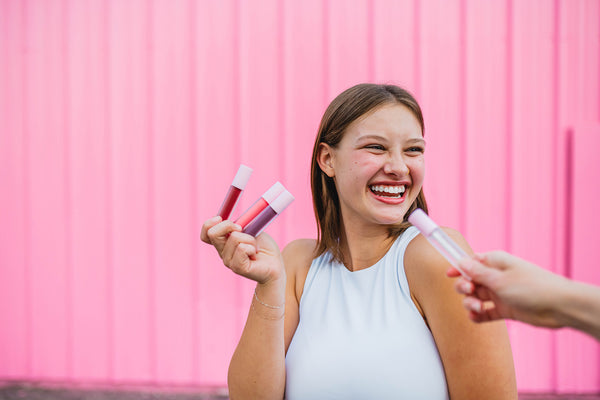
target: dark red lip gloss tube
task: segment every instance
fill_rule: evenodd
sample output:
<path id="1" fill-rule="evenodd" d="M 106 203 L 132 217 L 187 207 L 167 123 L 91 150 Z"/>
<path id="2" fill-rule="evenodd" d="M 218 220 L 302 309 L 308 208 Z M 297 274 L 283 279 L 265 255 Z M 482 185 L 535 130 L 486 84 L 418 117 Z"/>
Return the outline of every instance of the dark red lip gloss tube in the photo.
<path id="1" fill-rule="evenodd" d="M 255 236 L 259 235 L 273 220 L 291 204 L 294 198 L 289 191 L 285 190 L 250 223 L 242 232 Z"/>
<path id="2" fill-rule="evenodd" d="M 250 168 L 242 164 L 239 168 L 229 189 L 218 213 L 218 214 L 224 220 L 228 219 L 236 205 L 238 200 L 248 181 L 253 170 Z"/>
<path id="3" fill-rule="evenodd" d="M 270 187 L 253 205 L 234 222 L 244 228 L 253 220 L 270 204 L 286 189 L 280 182 L 277 182 Z"/>

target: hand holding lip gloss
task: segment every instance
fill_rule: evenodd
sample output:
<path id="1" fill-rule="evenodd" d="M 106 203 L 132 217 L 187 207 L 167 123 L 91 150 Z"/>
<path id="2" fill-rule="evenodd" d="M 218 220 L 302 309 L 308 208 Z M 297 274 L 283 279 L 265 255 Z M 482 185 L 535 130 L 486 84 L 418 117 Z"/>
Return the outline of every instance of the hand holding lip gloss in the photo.
<path id="1" fill-rule="evenodd" d="M 242 164 L 239 168 L 221 206 L 218 214 L 224 220 L 228 219 L 236 205 L 242 192 L 244 189 L 253 171 L 252 169 Z"/>
<path id="2" fill-rule="evenodd" d="M 459 265 L 460 260 L 469 257 L 466 253 L 421 209 L 417 208 L 408 218 L 408 221 L 420 230 L 420 231 L 427 239 L 450 263 L 450 264 L 460 272 L 462 276 L 471 281 L 471 279 L 461 268 Z"/>

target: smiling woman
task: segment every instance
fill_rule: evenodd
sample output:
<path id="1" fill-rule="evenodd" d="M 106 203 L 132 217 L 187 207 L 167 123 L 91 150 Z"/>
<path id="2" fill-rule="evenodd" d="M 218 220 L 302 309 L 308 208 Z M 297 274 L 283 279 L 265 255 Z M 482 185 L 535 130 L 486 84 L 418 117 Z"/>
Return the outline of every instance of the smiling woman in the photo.
<path id="1" fill-rule="evenodd" d="M 345 136 L 346 130 L 364 129 L 357 138 L 359 142 L 354 144 L 355 148 L 371 149 L 371 153 L 384 152 L 389 139 L 385 133 L 397 131 L 402 127 L 410 131 L 405 131 L 407 143 L 401 144 L 411 150 L 418 149 L 423 156 L 425 142 L 423 138 L 425 127 L 421 109 L 414 97 L 404 89 L 392 85 L 384 86 L 361 84 L 348 89 L 333 100 L 323 116 L 313 150 L 311 174 L 313 201 L 320 235 L 318 243 L 317 255 L 329 250 L 337 260 L 342 260 L 339 238 L 342 230 L 337 189 L 333 179 L 323 171 L 318 158 L 323 156 L 322 149 L 336 149 Z M 417 193 L 416 204 L 409 203 L 411 211 L 418 207 L 427 211 L 427 204 L 422 189 Z M 398 225 L 389 226 L 390 235 L 396 236 L 409 226 L 405 219 Z M 395 112 L 376 110 L 381 106 L 401 108 Z M 386 115 L 395 116 L 397 120 L 386 122 Z M 387 123 L 387 131 L 385 126 L 377 127 L 378 122 L 383 125 Z M 377 114 L 373 118 L 369 118 L 373 113 Z M 421 147 L 415 146 L 414 140 Z"/>
<path id="2" fill-rule="evenodd" d="M 406 219 L 415 208 L 427 209 L 423 188 L 425 172 L 424 158 L 423 119 L 419 105 L 409 92 L 392 85 L 361 84 L 347 90 L 334 99 L 324 114 L 314 146 L 311 170 L 314 209 L 320 234 L 317 240 L 303 239 L 291 242 L 281 254 L 275 242 L 266 233 L 255 237 L 243 233 L 238 225 L 218 217 L 206 220 L 201 237 L 216 248 L 225 265 L 236 273 L 257 282 L 247 322 L 229 367 L 229 389 L 232 398 L 297 399 L 401 399 L 517 399 L 512 357 L 505 324 L 473 325 L 463 314 L 462 301 L 445 273 L 449 265 Z M 467 252 L 472 253 L 460 233 L 447 229 L 448 234 Z"/>

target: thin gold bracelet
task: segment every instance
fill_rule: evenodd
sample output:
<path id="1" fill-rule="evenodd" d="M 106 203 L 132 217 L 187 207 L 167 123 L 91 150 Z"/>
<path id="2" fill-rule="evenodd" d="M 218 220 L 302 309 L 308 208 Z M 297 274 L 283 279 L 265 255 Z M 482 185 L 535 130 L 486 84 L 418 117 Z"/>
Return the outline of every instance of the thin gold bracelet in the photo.
<path id="1" fill-rule="evenodd" d="M 257 301 L 262 305 L 268 308 L 275 309 L 280 309 L 284 307 L 285 305 L 285 301 L 282 305 L 276 306 L 270 305 L 263 302 L 258 298 L 257 293 L 255 288 L 254 292 L 254 296 Z"/>

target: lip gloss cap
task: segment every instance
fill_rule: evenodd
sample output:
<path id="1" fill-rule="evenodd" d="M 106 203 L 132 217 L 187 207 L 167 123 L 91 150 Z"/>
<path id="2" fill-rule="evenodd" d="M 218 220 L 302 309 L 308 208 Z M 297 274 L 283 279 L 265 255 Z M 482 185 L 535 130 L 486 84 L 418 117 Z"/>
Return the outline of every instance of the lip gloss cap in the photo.
<path id="1" fill-rule="evenodd" d="M 439 227 L 423 210 L 418 208 L 408 217 L 408 221 L 419 229 L 423 235 L 428 236 L 436 229 Z"/>
<path id="2" fill-rule="evenodd" d="M 271 203 L 270 202 L 270 207 L 278 214 L 279 214 L 285 210 L 293 201 L 294 197 L 289 191 L 285 190 Z"/>
<path id="3" fill-rule="evenodd" d="M 271 204 L 285 189 L 285 187 L 278 181 L 274 184 L 263 194 L 262 198 L 269 204 Z"/>
<path id="4" fill-rule="evenodd" d="M 241 190 L 243 190 L 248 182 L 253 171 L 252 168 L 249 167 L 245 165 L 241 164 L 236 174 L 232 183 L 232 187 L 233 186 Z"/>

